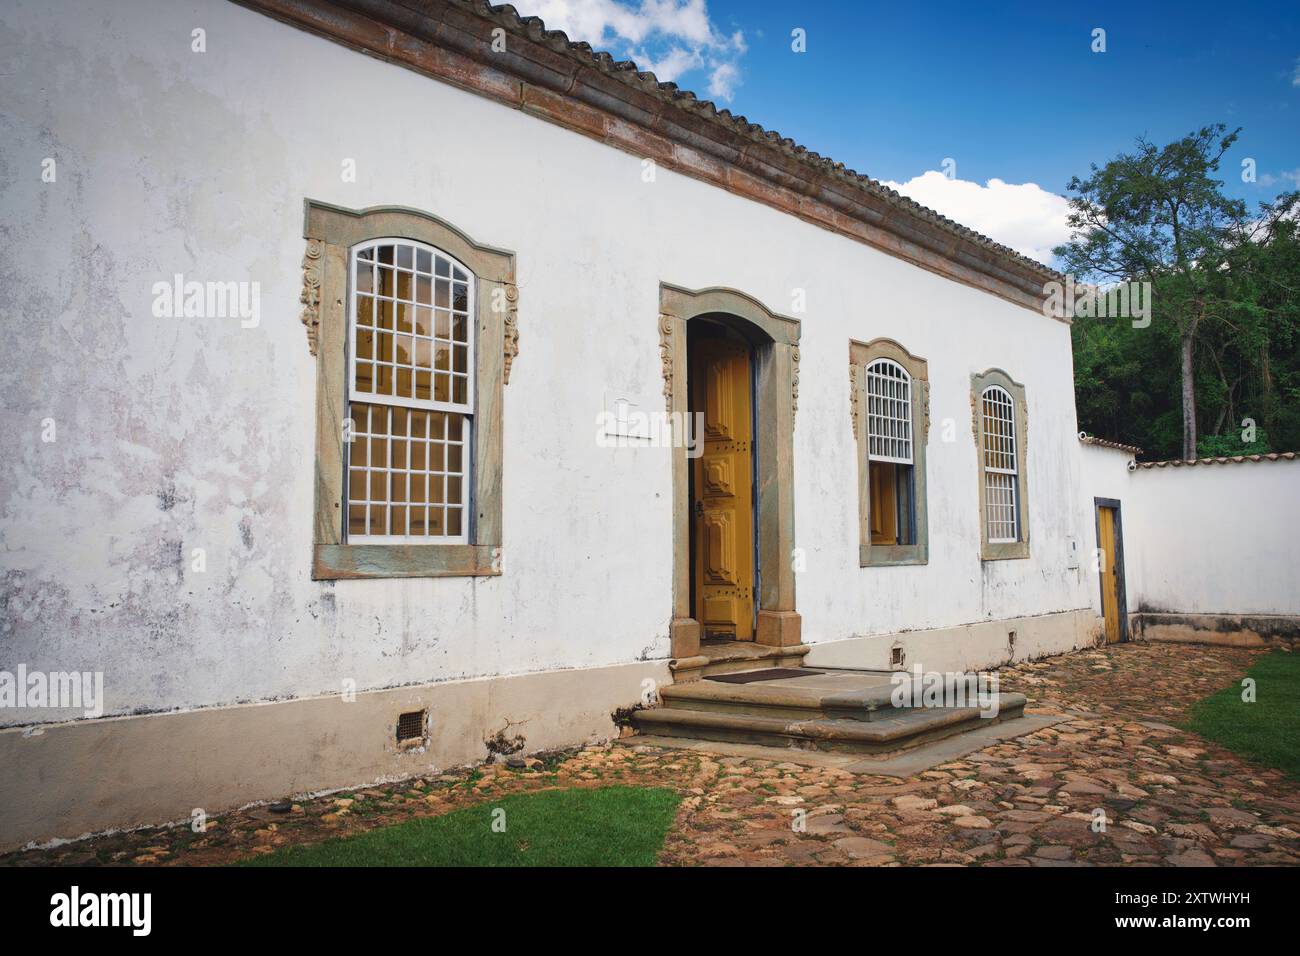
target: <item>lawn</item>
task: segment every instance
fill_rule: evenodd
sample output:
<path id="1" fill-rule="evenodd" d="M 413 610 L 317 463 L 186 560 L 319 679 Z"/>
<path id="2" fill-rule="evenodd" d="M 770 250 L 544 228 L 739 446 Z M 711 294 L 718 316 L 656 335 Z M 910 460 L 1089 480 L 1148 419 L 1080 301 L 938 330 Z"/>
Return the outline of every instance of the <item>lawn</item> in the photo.
<path id="1" fill-rule="evenodd" d="M 1277 651 L 1256 660 L 1246 675 L 1255 681 L 1255 702 L 1247 703 L 1242 700 L 1243 689 L 1240 683 L 1209 696 L 1192 707 L 1188 728 L 1244 757 L 1281 770 L 1296 779 L 1300 779 L 1300 654 Z"/>
<path id="2" fill-rule="evenodd" d="M 434 817 L 412 820 L 369 832 L 310 845 L 287 847 L 243 862 L 250 866 L 649 866 L 655 863 L 682 797 L 668 788 L 613 787 L 594 789 L 555 790 L 508 796 Z"/>

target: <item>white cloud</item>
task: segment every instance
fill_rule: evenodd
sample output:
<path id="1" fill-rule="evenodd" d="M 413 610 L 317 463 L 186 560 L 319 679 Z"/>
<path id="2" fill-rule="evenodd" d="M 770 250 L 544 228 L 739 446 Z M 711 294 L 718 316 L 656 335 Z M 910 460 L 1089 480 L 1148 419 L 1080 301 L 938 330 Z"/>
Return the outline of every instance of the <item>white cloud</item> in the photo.
<path id="1" fill-rule="evenodd" d="M 739 82 L 739 71 L 734 63 L 721 63 L 714 68 L 711 74 L 708 89 L 708 95 L 717 99 L 729 101 L 732 97 L 736 86 Z"/>
<path id="2" fill-rule="evenodd" d="M 1296 64 L 1293 72 L 1292 81 L 1292 87 L 1300 87 L 1300 58 L 1297 58 Z"/>
<path id="3" fill-rule="evenodd" d="M 685 73 L 704 66 L 703 56 L 696 50 L 689 50 L 676 46 L 670 49 L 659 59 L 655 59 L 648 53 L 639 50 L 633 57 L 641 69 L 655 73 L 658 80 L 666 82 L 675 81 Z"/>
<path id="4" fill-rule="evenodd" d="M 540 17 L 550 29 L 564 30 L 571 40 L 584 40 L 597 49 L 634 60 L 640 69 L 654 72 L 658 80 L 676 82 L 692 72 L 707 70 L 709 96 L 729 101 L 740 81 L 739 58 L 748 50 L 742 30 L 727 35 L 716 27 L 709 16 L 706 0 L 568 0 L 532 0 L 526 13 Z"/>
<path id="5" fill-rule="evenodd" d="M 1043 189 L 1034 183 L 1010 184 L 995 178 L 982 185 L 976 182 L 949 178 L 940 172 L 931 170 L 904 183 L 886 182 L 885 185 L 957 222 L 1044 264 L 1051 264 L 1052 248 L 1067 241 L 1070 235 L 1067 219 L 1069 210 L 1066 198 Z"/>
<path id="6" fill-rule="evenodd" d="M 1300 188 L 1300 166 L 1295 169 L 1288 171 L 1284 170 L 1275 175 L 1268 173 L 1260 174 L 1259 183 L 1264 186 L 1269 187 L 1289 184 L 1289 188 Z"/>

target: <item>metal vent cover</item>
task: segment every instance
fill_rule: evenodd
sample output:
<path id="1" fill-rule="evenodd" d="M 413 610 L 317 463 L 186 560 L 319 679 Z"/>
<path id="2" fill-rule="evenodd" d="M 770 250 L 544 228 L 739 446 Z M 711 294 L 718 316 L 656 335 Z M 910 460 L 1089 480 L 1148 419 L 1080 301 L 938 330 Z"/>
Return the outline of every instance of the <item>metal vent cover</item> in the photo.
<path id="1" fill-rule="evenodd" d="M 396 735 L 398 743 L 411 740 L 420 740 L 424 738 L 425 710 L 400 713 L 397 724 Z"/>

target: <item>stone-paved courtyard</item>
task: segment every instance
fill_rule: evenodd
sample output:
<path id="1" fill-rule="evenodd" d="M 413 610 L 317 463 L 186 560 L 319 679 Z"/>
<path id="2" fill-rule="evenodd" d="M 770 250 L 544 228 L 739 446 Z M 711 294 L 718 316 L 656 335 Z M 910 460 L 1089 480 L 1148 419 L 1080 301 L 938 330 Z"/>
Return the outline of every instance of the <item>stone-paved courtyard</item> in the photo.
<path id="1" fill-rule="evenodd" d="M 546 788 L 638 784 L 674 787 L 685 796 L 660 858 L 664 865 L 1115 865 L 1283 865 L 1300 863 L 1300 785 L 1277 771 L 1255 767 L 1177 725 L 1192 702 L 1240 680 L 1257 651 L 1184 645 L 1138 643 L 1082 652 L 1002 670 L 1002 688 L 1027 694 L 1031 713 L 1062 715 L 1067 719 L 1037 732 L 987 747 L 909 778 L 875 776 L 789 762 L 646 747 L 634 738 L 512 765 L 497 764 L 297 803 L 283 813 L 262 806 L 223 814 L 200 835 L 183 826 L 122 833 L 0 858 L 7 865 L 54 864 L 196 865 L 228 863 L 287 844 L 318 841 L 491 800 L 500 794 Z M 1104 832 L 1092 826 L 1104 814 Z"/>

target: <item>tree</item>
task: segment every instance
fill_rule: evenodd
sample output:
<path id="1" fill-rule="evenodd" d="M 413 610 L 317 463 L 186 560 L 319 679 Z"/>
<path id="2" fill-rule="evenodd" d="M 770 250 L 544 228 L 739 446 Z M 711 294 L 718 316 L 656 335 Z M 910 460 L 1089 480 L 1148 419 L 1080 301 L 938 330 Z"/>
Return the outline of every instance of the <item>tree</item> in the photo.
<path id="1" fill-rule="evenodd" d="M 1140 136 L 1135 152 L 1122 154 L 1099 168 L 1094 163 L 1087 179 L 1072 178 L 1069 184 L 1071 241 L 1054 250 L 1067 271 L 1088 282 L 1150 281 L 1158 309 L 1171 319 L 1178 333 L 1183 458 L 1196 457 L 1197 441 L 1195 345 L 1199 328 L 1207 316 L 1218 311 L 1211 279 L 1225 261 L 1234 241 L 1248 228 L 1245 203 L 1223 195 L 1221 181 L 1214 178 L 1224 154 L 1236 140 L 1240 129 L 1228 132 L 1223 124 L 1214 124 L 1160 148 Z"/>
<path id="2" fill-rule="evenodd" d="M 1293 403 L 1296 368 L 1296 347 L 1300 339 L 1300 246 L 1295 218 L 1300 192 L 1283 194 L 1271 203 L 1260 203 L 1258 215 L 1233 239 L 1222 267 L 1208 277 L 1213 299 L 1220 307 L 1200 344 L 1210 363 L 1205 375 L 1213 383 L 1209 390 L 1222 396 L 1213 434 L 1220 434 L 1225 423 L 1230 431 L 1237 429 L 1243 413 L 1291 448 L 1300 447 L 1295 430 L 1297 411 Z"/>

